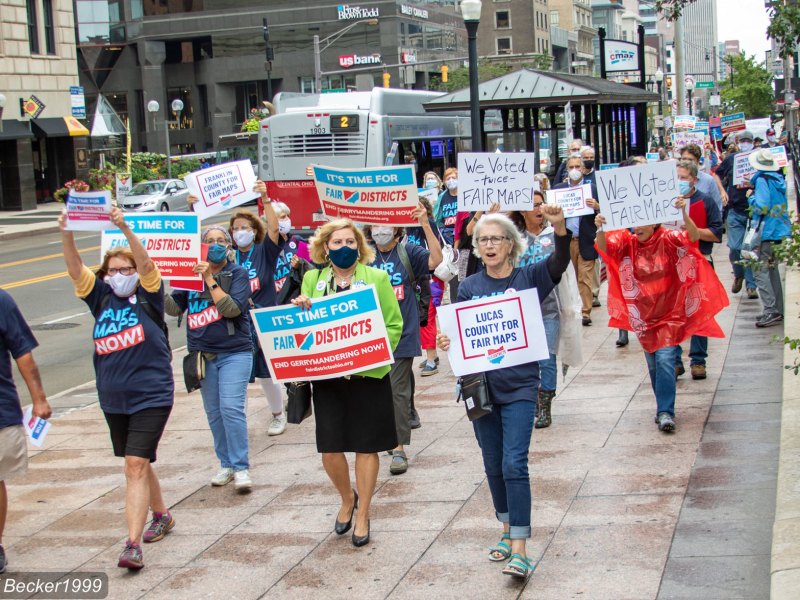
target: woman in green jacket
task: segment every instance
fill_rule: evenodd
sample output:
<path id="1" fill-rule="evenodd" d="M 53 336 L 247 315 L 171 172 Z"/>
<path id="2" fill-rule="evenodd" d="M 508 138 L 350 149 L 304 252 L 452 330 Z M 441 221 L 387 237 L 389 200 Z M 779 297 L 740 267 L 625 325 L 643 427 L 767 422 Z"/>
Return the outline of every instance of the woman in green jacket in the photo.
<path id="1" fill-rule="evenodd" d="M 352 375 L 313 382 L 313 397 L 316 425 L 316 442 L 327 474 L 341 495 L 342 503 L 335 522 L 335 532 L 341 536 L 351 528 L 354 514 L 358 508 L 352 535 L 353 546 L 365 546 L 370 540 L 369 508 L 376 484 L 379 465 L 378 453 L 397 447 L 392 390 L 389 377 L 390 366 L 381 366 Z M 402 333 L 403 322 L 398 301 L 385 271 L 367 266 L 374 260 L 374 252 L 367 244 L 362 232 L 349 220 L 341 219 L 327 223 L 318 230 L 309 245 L 311 260 L 318 264 L 327 264 L 321 271 L 309 271 L 304 277 L 301 295 L 293 300 L 293 304 L 308 309 L 314 298 L 371 285 L 375 287 L 392 350 L 396 348 Z M 355 469 L 357 491 L 352 488 L 346 452 L 356 452 Z"/>

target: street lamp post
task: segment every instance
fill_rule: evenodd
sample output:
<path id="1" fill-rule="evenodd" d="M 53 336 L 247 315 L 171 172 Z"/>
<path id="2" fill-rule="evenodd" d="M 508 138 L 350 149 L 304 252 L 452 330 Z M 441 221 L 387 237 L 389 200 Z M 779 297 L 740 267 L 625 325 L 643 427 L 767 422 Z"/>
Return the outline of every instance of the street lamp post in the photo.
<path id="1" fill-rule="evenodd" d="M 165 117 L 165 126 L 167 149 L 167 162 L 168 178 L 172 179 L 171 170 L 171 162 L 169 136 L 169 122 Z M 180 128 L 180 115 L 184 107 L 184 103 L 179 99 L 174 99 L 171 104 L 171 108 L 174 113 L 176 113 L 176 120 L 177 128 Z"/>
<path id="2" fill-rule="evenodd" d="M 4 109 L 6 102 L 6 97 L 5 95 L 0 93 L 0 132 L 4 131 L 3 130 L 2 118 Z"/>
<path id="3" fill-rule="evenodd" d="M 461 0 L 461 10 L 467 32 L 468 38 L 469 81 L 470 97 L 470 108 L 472 147 L 472 152 L 482 152 L 479 93 L 477 37 L 477 32 L 480 20 L 482 4 L 481 0 Z"/>
<path id="4" fill-rule="evenodd" d="M 664 74 L 661 68 L 658 68 L 654 76 L 657 86 L 659 99 L 658 102 L 658 113 L 660 117 L 661 126 L 659 128 L 659 146 L 663 147 L 664 143 L 663 112 L 663 104 L 662 85 L 664 78 Z"/>
<path id="5" fill-rule="evenodd" d="M 372 19 L 364 19 L 356 21 L 324 38 L 320 39 L 318 35 L 313 36 L 314 69 L 315 77 L 315 93 L 321 93 L 321 79 L 322 75 L 321 64 L 321 52 L 325 50 L 329 47 L 343 35 L 354 27 L 360 24 L 377 25 L 379 20 L 374 18 Z"/>
<path id="6" fill-rule="evenodd" d="M 688 95 L 689 105 L 689 116 L 693 115 L 693 101 L 692 96 L 694 87 L 694 83 L 692 79 L 688 79 L 685 83 Z"/>

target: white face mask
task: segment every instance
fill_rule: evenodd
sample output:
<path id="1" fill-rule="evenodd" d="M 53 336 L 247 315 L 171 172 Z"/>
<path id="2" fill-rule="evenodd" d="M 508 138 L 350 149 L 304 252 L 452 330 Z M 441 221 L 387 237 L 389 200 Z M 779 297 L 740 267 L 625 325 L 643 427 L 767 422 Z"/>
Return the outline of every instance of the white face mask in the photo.
<path id="1" fill-rule="evenodd" d="M 279 233 L 283 235 L 287 235 L 291 230 L 292 224 L 289 218 L 279 220 Z"/>
<path id="2" fill-rule="evenodd" d="M 583 175 L 580 169 L 570 169 L 568 172 L 569 179 L 573 181 L 577 181 L 581 179 Z"/>
<path id="3" fill-rule="evenodd" d="M 129 298 L 134 292 L 139 282 L 139 276 L 137 272 L 127 276 L 117 272 L 115 275 L 111 276 L 107 275 L 104 280 L 111 288 L 115 295 L 121 298 Z"/>
<path id="4" fill-rule="evenodd" d="M 394 230 L 390 227 L 373 227 L 371 231 L 371 236 L 372 238 L 378 246 L 386 246 L 390 244 L 394 238 Z"/>
<path id="5" fill-rule="evenodd" d="M 429 179 L 425 181 L 425 188 L 429 189 L 438 187 L 438 183 L 435 179 Z"/>
<path id="6" fill-rule="evenodd" d="M 754 147 L 753 142 L 747 141 L 742 141 L 739 145 L 741 151 L 746 152 L 752 151 Z"/>
<path id="7" fill-rule="evenodd" d="M 457 179 L 448 179 L 446 182 L 446 186 L 448 190 L 452 190 L 457 189 L 458 185 L 458 183 Z"/>
<path id="8" fill-rule="evenodd" d="M 768 142 L 775 143 L 777 140 L 776 136 L 772 135 L 768 135 L 767 138 Z"/>
<path id="9" fill-rule="evenodd" d="M 239 248 L 246 248 L 250 246 L 255 238 L 255 232 L 246 230 L 241 230 L 233 232 L 233 238 Z"/>

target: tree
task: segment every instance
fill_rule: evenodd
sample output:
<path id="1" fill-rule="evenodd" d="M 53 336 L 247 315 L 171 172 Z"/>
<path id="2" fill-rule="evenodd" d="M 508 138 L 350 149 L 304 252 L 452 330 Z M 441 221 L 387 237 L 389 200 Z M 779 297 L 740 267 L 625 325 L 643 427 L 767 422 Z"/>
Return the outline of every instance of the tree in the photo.
<path id="1" fill-rule="evenodd" d="M 430 90 L 437 90 L 447 92 L 451 92 L 469 87 L 469 71 L 468 67 L 461 66 L 450 70 L 447 82 L 442 82 L 439 77 L 432 77 L 429 86 Z M 486 81 L 506 74 L 511 71 L 512 67 L 507 64 L 481 60 L 478 64 L 478 74 L 479 82 Z"/>
<path id="2" fill-rule="evenodd" d="M 744 112 L 748 118 L 766 117 L 772 115 L 774 100 L 772 85 L 772 74 L 765 68 L 764 63 L 757 63 L 754 55 L 749 57 L 744 53 L 725 56 L 725 62 L 731 66 L 731 72 L 727 79 L 721 83 L 721 93 L 722 101 L 727 112 Z"/>
<path id="3" fill-rule="evenodd" d="M 533 62 L 521 65 L 526 68 L 530 68 L 540 70 L 550 70 L 552 65 L 553 60 L 552 57 L 547 54 L 536 54 L 531 57 Z"/>
<path id="4" fill-rule="evenodd" d="M 781 0 L 777 0 L 765 6 L 771 21 L 766 33 L 772 39 L 776 42 L 781 58 L 786 58 L 792 55 L 800 37 L 800 6 L 794 1 L 785 3 Z M 696 2 L 696 0 L 655 0 L 656 10 L 664 15 L 669 21 L 675 21 L 689 4 Z"/>

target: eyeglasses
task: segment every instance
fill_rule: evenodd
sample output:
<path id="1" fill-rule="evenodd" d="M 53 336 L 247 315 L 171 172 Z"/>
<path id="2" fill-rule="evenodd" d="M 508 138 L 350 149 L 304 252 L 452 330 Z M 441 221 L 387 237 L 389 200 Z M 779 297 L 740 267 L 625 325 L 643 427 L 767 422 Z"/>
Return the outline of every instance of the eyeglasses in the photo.
<path id="1" fill-rule="evenodd" d="M 491 244 L 493 246 L 497 246 L 510 238 L 503 236 L 482 236 L 476 239 L 480 246 L 487 246 Z"/>
<path id="2" fill-rule="evenodd" d="M 125 276 L 129 276 L 136 272 L 136 267 L 124 267 L 120 268 L 110 268 L 106 271 L 108 275 L 113 276 L 119 273 Z"/>

